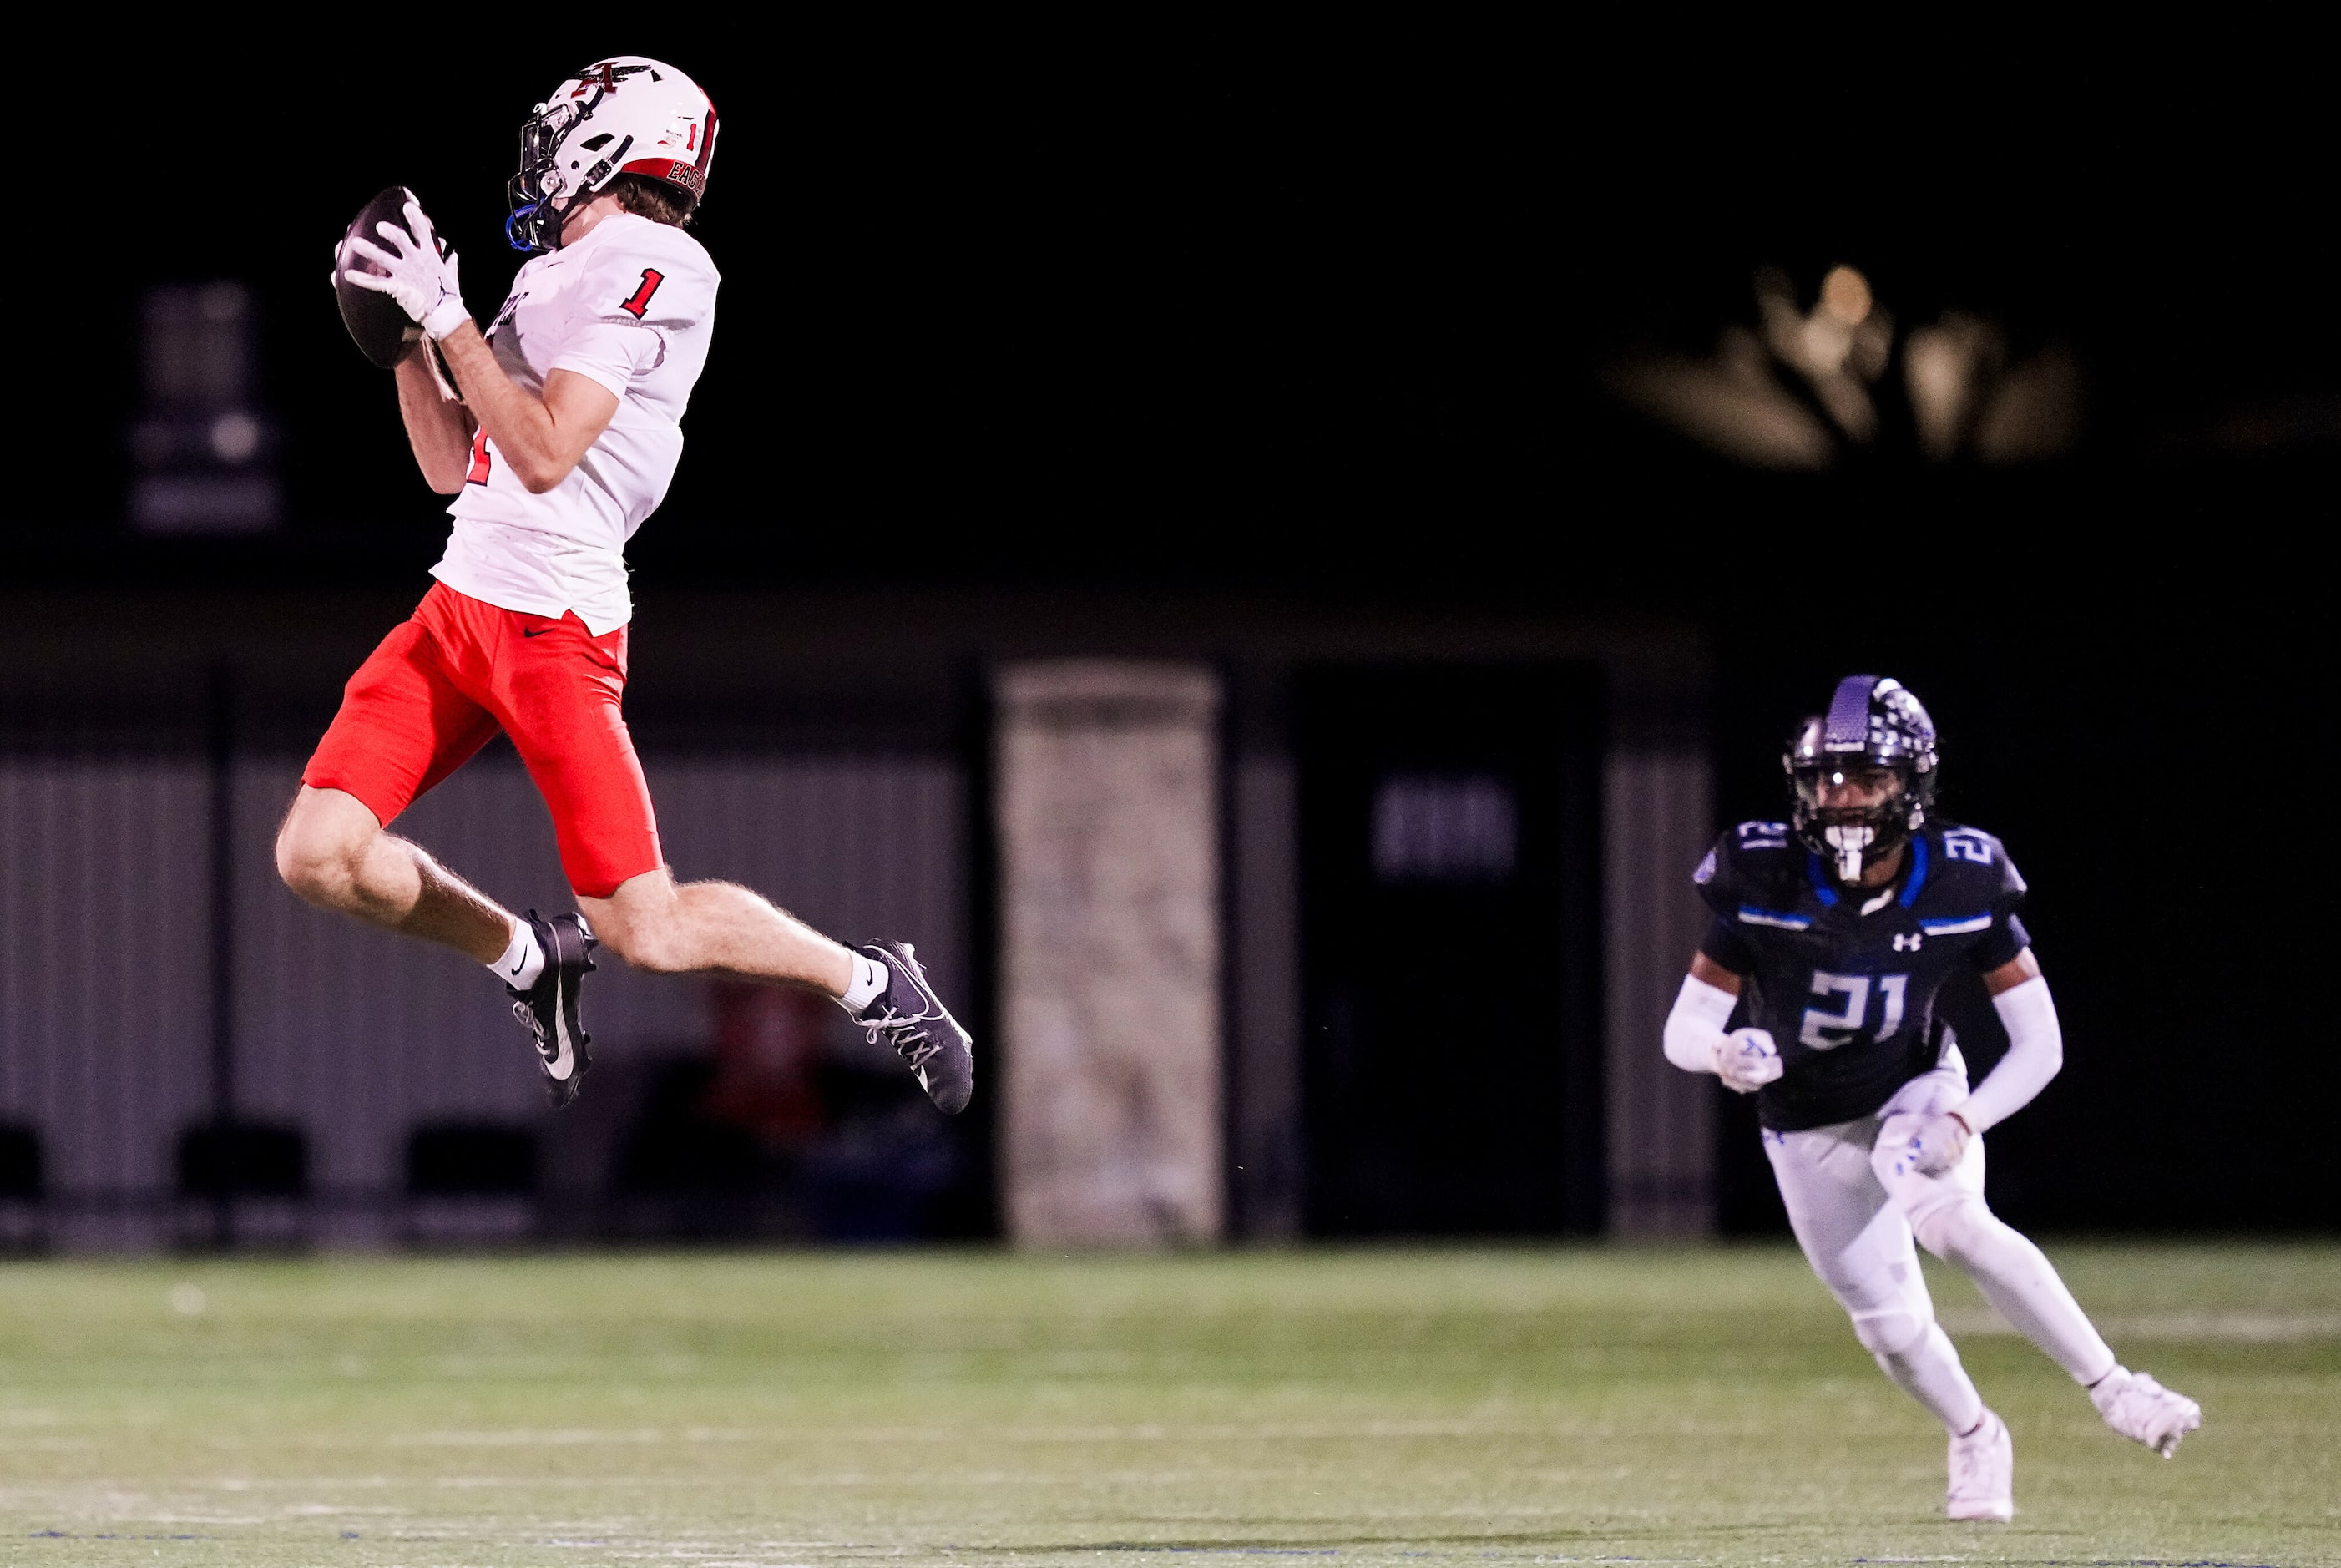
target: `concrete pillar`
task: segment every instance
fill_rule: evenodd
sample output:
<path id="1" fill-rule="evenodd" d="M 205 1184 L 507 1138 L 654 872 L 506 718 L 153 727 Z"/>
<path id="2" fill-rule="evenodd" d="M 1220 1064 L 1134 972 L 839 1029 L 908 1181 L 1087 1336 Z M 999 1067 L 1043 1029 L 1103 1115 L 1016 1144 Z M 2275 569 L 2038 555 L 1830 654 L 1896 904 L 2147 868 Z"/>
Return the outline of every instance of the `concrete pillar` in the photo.
<path id="1" fill-rule="evenodd" d="M 1698 1234 L 1713 1226 L 1715 1079 L 1681 1072 L 1664 1060 L 1662 1026 L 1708 918 L 1689 879 L 1712 837 L 1710 767 L 1703 753 L 1670 748 L 1614 751 L 1605 768 L 1605 982 L 1607 1022 L 1606 1117 L 1609 1230 L 1615 1234 Z"/>
<path id="2" fill-rule="evenodd" d="M 1002 1206 L 1011 1237 L 1024 1245 L 1160 1245 L 1216 1239 L 1222 1228 L 1219 683 L 1207 668 L 1172 664 L 1071 660 L 1008 666 L 996 678 L 996 807 L 999 841 Z"/>

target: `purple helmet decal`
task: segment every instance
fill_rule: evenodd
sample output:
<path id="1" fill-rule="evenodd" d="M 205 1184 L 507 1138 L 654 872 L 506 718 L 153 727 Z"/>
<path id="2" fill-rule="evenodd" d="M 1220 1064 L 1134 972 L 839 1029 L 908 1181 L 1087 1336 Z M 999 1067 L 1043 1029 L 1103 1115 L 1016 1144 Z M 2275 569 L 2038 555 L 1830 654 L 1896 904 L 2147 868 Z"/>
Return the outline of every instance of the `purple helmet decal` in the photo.
<path id="1" fill-rule="evenodd" d="M 1822 749 L 1827 752 L 1867 750 L 1870 739 L 1872 694 L 1881 683 L 1876 675 L 1858 674 L 1846 677 L 1838 684 L 1825 719 Z"/>

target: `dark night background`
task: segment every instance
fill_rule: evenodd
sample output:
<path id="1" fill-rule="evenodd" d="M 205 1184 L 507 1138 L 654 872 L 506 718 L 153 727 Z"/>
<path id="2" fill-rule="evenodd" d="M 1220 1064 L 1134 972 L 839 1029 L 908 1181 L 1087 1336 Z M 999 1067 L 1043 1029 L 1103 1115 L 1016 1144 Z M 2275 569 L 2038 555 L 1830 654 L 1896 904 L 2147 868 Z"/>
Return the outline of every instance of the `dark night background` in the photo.
<path id="1" fill-rule="evenodd" d="M 499 29 L 448 67 L 254 55 L 189 39 L 113 57 L 91 183 L 39 188 L 92 210 L 15 311 L 18 426 L 40 432 L 0 514 L 23 589 L 419 588 L 445 524 L 405 454 L 388 385 L 345 341 L 324 284 L 329 248 L 351 213 L 384 184 L 411 184 L 463 255 L 467 301 L 484 317 L 519 260 L 499 238 L 520 119 L 605 37 L 683 64 L 723 110 L 722 137 L 700 235 L 725 272 L 722 331 L 694 403 L 681 478 L 631 553 L 643 591 L 721 584 L 1244 593 L 1310 606 L 1669 611 L 1704 629 L 1717 673 L 1709 714 L 1722 821 L 1779 812 L 1778 741 L 1847 670 L 1889 671 L 1926 698 L 1945 734 L 1946 809 L 2003 835 L 2035 890 L 2027 917 L 2068 1032 L 2065 1076 L 1993 1141 L 1997 1172 L 2057 1160 L 2055 1184 L 1995 1182 L 1995 1201 L 2018 1223 L 2163 1228 L 2329 1228 L 2341 1217 L 2323 1170 L 2325 802 L 2332 768 L 2321 524 L 2341 444 L 2341 311 L 2335 304 L 2328 132 L 2171 96 L 2081 105 L 2033 82 L 1951 97 L 1923 135 L 1883 127 L 1892 96 L 1719 99 L 1689 77 L 1587 94 L 1583 62 L 1549 75 L 1502 39 L 1413 60 L 1394 38 L 1365 56 L 1168 40 L 794 40 L 711 27 L 672 40 Z M 1702 350 L 1750 311 L 1748 277 L 1768 263 L 1811 286 L 1838 261 L 1858 265 L 1906 322 L 1955 306 L 1995 315 L 2019 345 L 2068 344 L 2085 372 L 2085 434 L 2070 456 L 2020 471 L 1928 465 L 1890 450 L 1819 476 L 1752 474 L 1649 426 L 1601 392 L 1602 366 L 1645 345 Z M 151 282 L 249 279 L 265 308 L 265 400 L 282 428 L 289 524 L 262 541 L 140 540 L 122 520 L 138 291 Z M 1728 1215 L 1762 1223 L 1761 1161 L 1738 1167 Z"/>

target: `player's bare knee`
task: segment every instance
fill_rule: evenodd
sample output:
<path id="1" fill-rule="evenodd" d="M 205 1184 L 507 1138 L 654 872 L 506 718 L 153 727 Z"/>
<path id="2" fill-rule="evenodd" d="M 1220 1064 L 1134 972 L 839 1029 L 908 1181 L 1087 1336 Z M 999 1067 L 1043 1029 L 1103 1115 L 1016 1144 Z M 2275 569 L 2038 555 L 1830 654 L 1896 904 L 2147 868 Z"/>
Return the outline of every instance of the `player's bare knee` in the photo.
<path id="1" fill-rule="evenodd" d="M 355 885 L 366 845 L 334 826 L 296 812 L 281 828 L 274 846 L 277 873 L 287 886 L 308 902 L 328 906 L 345 904 Z"/>
<path id="2" fill-rule="evenodd" d="M 680 924 L 667 915 L 642 915 L 632 918 L 606 918 L 594 925 L 597 937 L 632 968 L 653 974 L 684 974 L 695 967 L 682 940 Z"/>
<path id="3" fill-rule="evenodd" d="M 631 967 L 650 974 L 681 974 L 692 972 L 696 967 L 681 944 L 672 940 L 656 938 L 643 939 L 639 937 L 621 951 L 621 955 Z"/>

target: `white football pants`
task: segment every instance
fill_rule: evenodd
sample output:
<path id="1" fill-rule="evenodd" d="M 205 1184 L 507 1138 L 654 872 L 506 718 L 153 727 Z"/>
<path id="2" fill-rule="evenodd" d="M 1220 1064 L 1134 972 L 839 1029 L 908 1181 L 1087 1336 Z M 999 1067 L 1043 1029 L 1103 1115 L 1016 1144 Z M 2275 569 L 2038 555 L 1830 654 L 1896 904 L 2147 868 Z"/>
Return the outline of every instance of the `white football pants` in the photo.
<path id="1" fill-rule="evenodd" d="M 1979 1397 L 1938 1323 L 1914 1250 L 1914 1240 L 1967 1273 L 1991 1305 L 2081 1383 L 2094 1383 L 2117 1363 L 2039 1248 L 1993 1215 L 1985 1202 L 1985 1140 L 1973 1137 L 1958 1166 L 1937 1177 L 1898 1167 L 1892 1154 L 1906 1147 L 1918 1122 L 1963 1100 L 1967 1091 L 1964 1065 L 1953 1050 L 1943 1066 L 1909 1082 L 1871 1117 L 1806 1131 L 1761 1134 L 1796 1236 L 1814 1271 L 1849 1313 L 1858 1337 L 1886 1373 L 1957 1433 L 1971 1430 L 1983 1413 Z"/>

